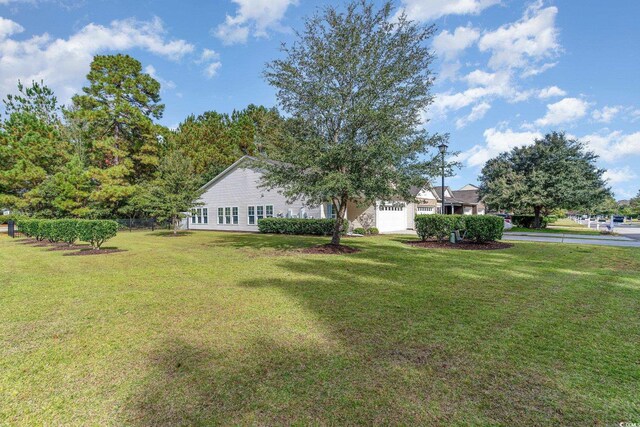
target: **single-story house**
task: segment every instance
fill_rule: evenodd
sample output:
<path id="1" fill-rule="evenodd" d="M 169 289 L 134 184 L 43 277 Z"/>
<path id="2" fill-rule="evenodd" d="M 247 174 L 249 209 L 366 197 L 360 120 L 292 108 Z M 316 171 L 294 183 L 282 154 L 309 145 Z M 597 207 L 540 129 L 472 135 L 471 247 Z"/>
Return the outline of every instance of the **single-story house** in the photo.
<path id="1" fill-rule="evenodd" d="M 244 156 L 230 166 L 202 187 L 203 193 L 198 205 L 184 224 L 185 228 L 196 230 L 259 231 L 257 225 L 260 219 L 270 217 L 313 218 L 332 218 L 336 215 L 330 202 L 317 206 L 308 205 L 302 200 L 287 204 L 287 198 L 275 190 L 269 190 L 259 187 L 262 173 L 256 159 L 250 156 Z M 419 214 L 432 214 L 440 211 L 440 197 L 435 189 L 428 185 L 423 188 L 412 188 L 412 195 L 417 198 L 415 202 L 395 201 L 378 201 L 372 206 L 361 206 L 352 201 L 347 205 L 346 216 L 352 228 L 360 227 L 361 215 L 366 214 L 371 219 L 372 225 L 378 228 L 380 232 L 400 231 L 414 228 L 414 215 Z M 485 213 L 476 208 L 478 202 L 471 201 L 471 196 L 467 197 L 468 202 L 456 199 L 455 193 L 445 187 L 446 206 L 462 207 L 462 212 L 472 214 Z"/>

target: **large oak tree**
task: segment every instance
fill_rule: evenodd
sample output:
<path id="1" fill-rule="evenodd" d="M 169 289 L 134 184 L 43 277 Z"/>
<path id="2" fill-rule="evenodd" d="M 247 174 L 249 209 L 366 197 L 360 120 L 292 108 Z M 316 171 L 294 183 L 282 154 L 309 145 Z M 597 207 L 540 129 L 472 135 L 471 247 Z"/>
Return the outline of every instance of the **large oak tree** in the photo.
<path id="1" fill-rule="evenodd" d="M 553 132 L 540 139 L 536 139 L 533 144 L 514 148 L 509 152 L 502 153 L 497 157 L 488 161 L 483 168 L 480 178 L 480 195 L 489 206 L 495 209 L 513 210 L 519 212 L 532 212 L 535 216 L 534 227 L 539 228 L 542 214 L 554 209 L 593 209 L 612 195 L 603 178 L 604 170 L 597 167 L 595 163 L 598 157 L 594 153 L 587 151 L 582 143 L 576 140 L 567 139 L 564 133 Z"/>
<path id="2" fill-rule="evenodd" d="M 290 142 L 276 148 L 271 156 L 280 162 L 265 162 L 264 187 L 279 188 L 290 199 L 301 199 L 310 204 L 333 203 L 337 216 L 332 242 L 338 245 L 348 201 L 369 205 L 376 200 L 410 199 L 409 189 L 412 184 L 423 184 L 432 175 L 434 165 L 428 149 L 441 141 L 442 137 L 428 135 L 421 123 L 422 114 L 433 100 L 430 91 L 433 81 L 431 66 L 433 56 L 426 46 L 435 29 L 411 22 L 403 15 L 393 19 L 393 6 L 389 1 L 379 9 L 365 0 L 349 3 L 344 11 L 330 5 L 306 20 L 304 29 L 293 44 L 282 46 L 284 57 L 269 63 L 265 73 L 266 80 L 277 90 L 277 98 L 283 110 L 291 116 L 288 126 L 291 136 Z"/>

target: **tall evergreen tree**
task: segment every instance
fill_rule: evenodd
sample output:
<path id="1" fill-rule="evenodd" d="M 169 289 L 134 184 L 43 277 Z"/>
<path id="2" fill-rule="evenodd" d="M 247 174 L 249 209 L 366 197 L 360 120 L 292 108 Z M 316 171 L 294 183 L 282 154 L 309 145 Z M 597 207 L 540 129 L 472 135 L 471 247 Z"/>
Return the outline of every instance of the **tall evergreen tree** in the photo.
<path id="1" fill-rule="evenodd" d="M 159 167 L 159 173 L 157 179 L 152 182 L 149 189 L 149 197 L 145 198 L 150 204 L 145 208 L 154 218 L 171 221 L 174 234 L 176 234 L 182 219 L 186 217 L 191 210 L 197 203 L 197 199 L 203 194 L 199 187 L 199 177 L 194 173 L 191 160 L 175 150 L 164 157 Z"/>
<path id="2" fill-rule="evenodd" d="M 34 189 L 59 169 L 68 159 L 68 144 L 62 139 L 60 130 L 59 111 L 55 97 L 50 89 L 42 84 L 34 84 L 26 89 L 20 82 L 18 88 L 19 95 L 10 95 L 4 100 L 8 117 L 0 123 L 0 206 L 21 210 L 28 207 L 24 197 L 26 193 Z"/>
<path id="3" fill-rule="evenodd" d="M 293 44 L 283 46 L 284 58 L 271 62 L 265 72 L 266 80 L 276 89 L 279 104 L 292 118 L 288 128 L 295 134 L 289 141 L 276 148 L 272 157 L 283 161 L 265 164 L 264 186 L 271 188 L 281 188 L 290 199 L 302 199 L 311 204 L 332 202 L 337 213 L 332 243 L 338 245 L 348 201 L 369 204 L 376 200 L 411 199 L 410 185 L 424 184 L 437 168 L 429 149 L 442 141 L 442 137 L 428 136 L 419 117 L 433 101 L 430 91 L 433 80 L 431 65 L 433 58 L 427 46 L 435 29 L 410 22 L 404 14 L 393 20 L 393 4 L 387 1 L 379 10 L 366 0 L 349 3 L 344 12 L 330 6 L 306 20 L 304 30 Z"/>
<path id="4" fill-rule="evenodd" d="M 103 204 L 105 214 L 114 214 L 135 191 L 132 187 L 136 184 L 153 178 L 159 164 L 163 148 L 162 130 L 152 121 L 162 117 L 164 105 L 160 103 L 160 83 L 144 72 L 141 63 L 129 55 L 97 55 L 92 62 L 90 71 L 87 77 L 89 85 L 83 88 L 83 93 L 73 97 L 73 106 L 67 113 L 68 120 L 75 125 L 75 139 L 87 145 L 83 150 L 94 177 L 99 183 L 97 192 L 94 196 L 95 202 Z"/>
<path id="5" fill-rule="evenodd" d="M 594 209 L 611 195 L 602 177 L 605 170 L 597 168 L 595 163 L 598 157 L 593 153 L 586 150 L 584 144 L 576 140 L 567 139 L 564 133 L 553 132 L 540 139 L 536 139 L 532 145 L 517 147 L 490 160 L 484 165 L 480 178 L 480 195 L 490 207 L 513 210 L 521 212 L 531 212 L 535 214 L 535 227 L 539 227 L 542 214 L 554 209 Z"/>

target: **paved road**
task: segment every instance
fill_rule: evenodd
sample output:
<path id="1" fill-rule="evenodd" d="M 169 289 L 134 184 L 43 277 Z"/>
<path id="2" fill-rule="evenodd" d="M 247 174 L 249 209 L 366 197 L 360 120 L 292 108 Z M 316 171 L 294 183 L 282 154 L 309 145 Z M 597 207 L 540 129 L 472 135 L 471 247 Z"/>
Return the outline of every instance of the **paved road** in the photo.
<path id="1" fill-rule="evenodd" d="M 503 240 L 512 241 L 524 241 L 539 242 L 573 244 L 584 244 L 608 246 L 627 247 L 633 247 L 640 248 L 640 242 L 626 237 L 593 236 L 583 235 L 567 234 L 533 233 L 511 233 L 505 232 L 503 236 Z"/>
<path id="2" fill-rule="evenodd" d="M 524 232 L 505 232 L 503 235 L 503 240 L 508 241 L 523 241 L 568 244 L 583 244 L 607 246 L 628 247 L 635 247 L 640 248 L 640 241 L 631 238 L 631 235 L 617 236 L 591 235 L 582 235 L 563 233 L 546 233 Z M 412 230 L 401 230 L 394 232 L 384 234 L 403 234 L 416 236 L 416 232 Z"/>

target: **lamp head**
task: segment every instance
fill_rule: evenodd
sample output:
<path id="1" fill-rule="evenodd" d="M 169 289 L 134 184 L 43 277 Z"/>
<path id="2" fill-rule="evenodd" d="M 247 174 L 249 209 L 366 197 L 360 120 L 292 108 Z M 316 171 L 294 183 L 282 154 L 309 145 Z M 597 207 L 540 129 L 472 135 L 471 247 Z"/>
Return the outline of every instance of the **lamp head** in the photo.
<path id="1" fill-rule="evenodd" d="M 443 143 L 439 145 L 438 148 L 441 154 L 444 154 L 446 151 L 448 147 L 446 144 Z"/>

